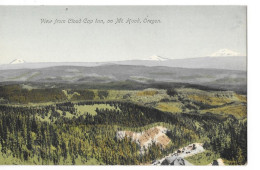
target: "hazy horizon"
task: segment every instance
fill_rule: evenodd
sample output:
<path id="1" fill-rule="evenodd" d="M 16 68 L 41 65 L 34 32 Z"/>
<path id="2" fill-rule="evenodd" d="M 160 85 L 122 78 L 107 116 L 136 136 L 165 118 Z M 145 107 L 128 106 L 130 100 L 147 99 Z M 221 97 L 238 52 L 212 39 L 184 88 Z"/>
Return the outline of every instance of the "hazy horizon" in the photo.
<path id="1" fill-rule="evenodd" d="M 246 6 L 23 6 L 0 6 L 0 64 L 7 64 L 16 59 L 22 59 L 29 63 L 36 62 L 99 62 L 144 59 L 149 57 L 155 55 L 171 59 L 177 59 L 203 57 L 210 55 L 221 49 L 228 49 L 246 56 Z M 160 20 L 160 23 L 154 24 L 65 24 L 42 24 L 40 20 L 45 19 L 51 20 L 86 19 L 90 19 L 99 18 L 105 21 L 111 19 L 116 20 L 117 18 L 132 19 L 139 19 L 142 21 L 146 18 L 149 20 Z"/>

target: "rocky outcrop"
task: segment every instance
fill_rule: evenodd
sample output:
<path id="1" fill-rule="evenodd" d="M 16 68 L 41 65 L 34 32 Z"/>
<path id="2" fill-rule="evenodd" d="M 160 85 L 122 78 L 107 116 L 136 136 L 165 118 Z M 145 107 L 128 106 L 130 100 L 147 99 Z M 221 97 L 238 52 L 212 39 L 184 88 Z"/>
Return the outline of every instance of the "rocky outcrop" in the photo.
<path id="1" fill-rule="evenodd" d="M 167 129 L 161 126 L 158 126 L 154 127 L 142 132 L 123 131 L 118 131 L 116 134 L 116 138 L 120 140 L 121 140 L 126 137 L 131 138 L 132 141 L 134 141 L 142 147 L 140 148 L 147 148 L 153 144 L 151 143 L 154 143 L 163 148 L 164 148 L 169 144 L 171 140 L 170 139 L 166 134 L 167 133 Z"/>

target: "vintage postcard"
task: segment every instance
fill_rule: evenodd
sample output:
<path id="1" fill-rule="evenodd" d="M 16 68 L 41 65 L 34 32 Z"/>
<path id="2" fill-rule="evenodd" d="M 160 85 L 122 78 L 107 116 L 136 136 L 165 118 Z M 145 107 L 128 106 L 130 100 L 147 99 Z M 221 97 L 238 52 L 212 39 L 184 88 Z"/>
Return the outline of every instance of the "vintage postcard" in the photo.
<path id="1" fill-rule="evenodd" d="M 168 165 L 175 166 L 214 165 L 223 166 L 247 164 L 247 22 L 247 6 L 172 6 L 0 6 L 0 165 L 134 165 L 147 166 Z"/>

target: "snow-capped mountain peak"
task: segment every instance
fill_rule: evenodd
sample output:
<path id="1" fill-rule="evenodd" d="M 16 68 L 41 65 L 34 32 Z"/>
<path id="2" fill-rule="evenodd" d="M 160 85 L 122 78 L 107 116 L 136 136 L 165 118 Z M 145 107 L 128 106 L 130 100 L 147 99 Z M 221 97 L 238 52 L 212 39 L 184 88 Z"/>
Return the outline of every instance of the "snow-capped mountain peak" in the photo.
<path id="1" fill-rule="evenodd" d="M 241 56 L 241 54 L 237 52 L 227 49 L 221 49 L 216 52 L 208 56 L 213 57 L 221 57 L 236 56 Z"/>
<path id="2" fill-rule="evenodd" d="M 155 55 L 151 56 L 148 58 L 144 60 L 160 61 L 164 61 L 169 59 L 167 58 L 162 57 Z"/>
<path id="3" fill-rule="evenodd" d="M 26 62 L 22 59 L 16 59 L 11 62 L 9 63 L 12 64 L 21 64 Z"/>

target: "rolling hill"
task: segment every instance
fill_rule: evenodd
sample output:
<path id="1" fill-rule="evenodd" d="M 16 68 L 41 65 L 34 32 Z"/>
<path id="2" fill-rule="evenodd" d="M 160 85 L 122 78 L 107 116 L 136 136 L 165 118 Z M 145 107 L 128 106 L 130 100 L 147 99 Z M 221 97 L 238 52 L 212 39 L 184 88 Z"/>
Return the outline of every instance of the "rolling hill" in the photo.
<path id="1" fill-rule="evenodd" d="M 245 71 L 214 69 L 202 69 L 180 68 L 160 66 L 151 66 L 153 67 L 145 66 L 119 65 L 103 65 L 94 67 L 72 66 L 57 66 L 45 68 L 31 69 L 20 69 L 0 70 L 0 82 L 7 82 L 11 83 L 18 82 L 56 83 L 71 84 L 109 84 L 112 86 L 116 83 L 120 83 L 124 82 L 125 84 L 134 85 L 128 83 L 143 84 L 147 85 L 160 82 L 165 83 L 185 83 L 194 84 L 223 89 L 246 92 L 247 75 Z"/>

